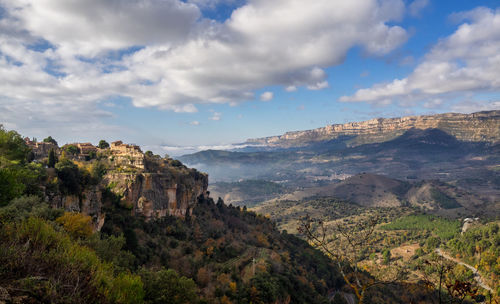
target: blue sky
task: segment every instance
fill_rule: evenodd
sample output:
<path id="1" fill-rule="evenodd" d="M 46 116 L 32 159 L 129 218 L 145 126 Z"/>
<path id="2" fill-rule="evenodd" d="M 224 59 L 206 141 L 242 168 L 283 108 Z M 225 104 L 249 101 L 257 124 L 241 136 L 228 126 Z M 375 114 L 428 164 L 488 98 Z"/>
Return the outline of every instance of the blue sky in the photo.
<path id="1" fill-rule="evenodd" d="M 82 1 L 44 0 L 0 1 L 0 123 L 27 136 L 41 138 L 51 134 L 61 143 L 78 141 L 121 140 L 136 143 L 160 153 L 178 154 L 197 149 L 243 142 L 249 138 L 277 135 L 289 131 L 315 128 L 330 124 L 365 120 L 373 118 L 452 112 L 470 112 L 500 108 L 500 11 L 497 1 L 369 0 L 343 1 L 319 0 L 312 5 L 306 1 L 282 0 L 270 1 L 208 0 L 151 0 L 141 6 L 137 0 L 116 1 L 113 7 L 96 0 Z"/>

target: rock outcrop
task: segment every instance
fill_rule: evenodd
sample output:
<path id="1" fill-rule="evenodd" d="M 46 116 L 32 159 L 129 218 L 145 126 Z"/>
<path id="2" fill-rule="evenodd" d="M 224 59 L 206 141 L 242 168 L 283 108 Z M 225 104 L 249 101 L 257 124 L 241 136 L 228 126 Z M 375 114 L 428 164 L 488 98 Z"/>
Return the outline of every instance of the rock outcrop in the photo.
<path id="1" fill-rule="evenodd" d="M 122 197 L 121 204 L 131 209 L 134 214 L 142 215 L 148 219 L 155 218 L 159 218 L 169 215 L 183 217 L 191 213 L 197 201 L 198 196 L 205 194 L 208 186 L 208 176 L 193 169 L 188 169 L 173 173 L 168 171 L 157 173 L 141 173 L 137 174 L 123 173 L 114 173 L 108 174 L 105 178 L 108 184 L 112 185 L 112 191 Z"/>
<path id="2" fill-rule="evenodd" d="M 169 216 L 184 217 L 191 214 L 200 195 L 205 195 L 208 187 L 208 175 L 193 169 L 188 168 L 176 160 L 152 155 L 146 156 L 138 146 L 124 144 L 120 141 L 112 143 L 110 149 L 99 149 L 99 160 L 81 161 L 80 166 L 91 166 L 97 162 L 106 168 L 106 173 L 98 184 L 83 184 L 77 193 L 65 194 L 57 187 L 46 188 L 46 201 L 51 203 L 54 207 L 63 209 L 72 212 L 79 212 L 91 216 L 96 230 L 100 230 L 104 223 L 106 216 L 103 210 L 106 202 L 105 193 L 111 192 L 119 198 L 121 206 L 130 209 L 131 214 L 144 216 L 147 220 Z M 57 175 L 55 170 L 51 169 L 50 174 L 53 181 Z"/>
<path id="3" fill-rule="evenodd" d="M 342 136 L 347 136 L 351 138 L 345 143 L 350 146 L 356 146 L 364 144 L 382 142 L 393 139 L 401 135 L 407 130 L 413 128 L 421 129 L 436 128 L 444 131 L 462 141 L 483 142 L 500 143 L 500 111 L 496 111 L 481 112 L 470 114 L 460 114 L 452 113 L 422 116 L 412 116 L 386 119 L 382 118 L 369 120 L 368 121 L 329 125 L 325 127 L 311 130 L 302 131 L 288 132 L 283 135 L 247 140 L 247 143 L 265 145 L 273 147 L 286 147 L 301 146 L 316 142 L 336 139 Z"/>

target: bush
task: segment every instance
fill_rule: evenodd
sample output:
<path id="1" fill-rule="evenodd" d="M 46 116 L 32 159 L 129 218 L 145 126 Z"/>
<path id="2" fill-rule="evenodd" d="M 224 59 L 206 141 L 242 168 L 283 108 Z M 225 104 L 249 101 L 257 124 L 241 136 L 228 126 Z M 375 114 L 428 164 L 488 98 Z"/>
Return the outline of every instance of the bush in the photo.
<path id="1" fill-rule="evenodd" d="M 64 232 L 55 230 L 51 224 L 39 218 L 29 218 L 21 222 L 5 224 L 0 231 L 0 269 L 2 276 L 8 278 L 15 289 L 27 289 L 38 302 L 49 303 L 142 303 L 144 294 L 141 279 L 137 276 L 125 273 L 114 276 L 112 265 L 102 262 L 92 250 L 76 243 Z M 34 277 L 42 277 L 44 280 L 35 280 Z"/>
<path id="2" fill-rule="evenodd" d="M 63 159 L 55 165 L 56 170 L 61 183 L 61 191 L 65 194 L 78 194 L 80 191 L 80 177 L 81 177 L 78 166 L 69 159 Z"/>
<path id="3" fill-rule="evenodd" d="M 62 225 L 67 232 L 74 238 L 86 238 L 92 235 L 93 232 L 92 227 L 92 220 L 90 216 L 84 215 L 80 213 L 65 212 L 64 215 L 56 219 L 56 222 Z"/>
<path id="4" fill-rule="evenodd" d="M 54 220 L 59 217 L 64 213 L 61 209 L 56 209 L 50 208 L 48 204 L 42 202 L 40 198 L 36 196 L 22 196 L 13 200 L 6 206 L 0 209 L 0 223 L 3 223 L 17 221 L 21 221 L 26 219 L 31 216 L 35 217 L 39 217 L 48 220 Z"/>
<path id="5" fill-rule="evenodd" d="M 196 285 L 193 280 L 185 277 L 180 277 L 177 272 L 171 269 L 166 270 L 164 269 L 156 272 L 142 269 L 139 273 L 144 283 L 145 295 L 145 299 L 147 303 L 156 304 L 168 303 L 175 304 L 182 304 L 197 303 L 199 300 L 196 291 Z"/>
<path id="6" fill-rule="evenodd" d="M 101 149 L 105 149 L 110 147 L 110 146 L 108 142 L 104 140 L 100 140 L 98 144 L 98 147 Z"/>

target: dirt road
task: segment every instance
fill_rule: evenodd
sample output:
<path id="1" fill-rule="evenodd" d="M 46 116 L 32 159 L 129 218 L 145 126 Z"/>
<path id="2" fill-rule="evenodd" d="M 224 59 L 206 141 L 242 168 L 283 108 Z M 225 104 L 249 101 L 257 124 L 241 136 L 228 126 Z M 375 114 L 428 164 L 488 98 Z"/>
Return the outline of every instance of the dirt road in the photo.
<path id="1" fill-rule="evenodd" d="M 456 263 L 464 266 L 468 268 L 473 271 L 474 275 L 474 277 L 479 286 L 486 290 L 487 290 L 493 293 L 493 289 L 486 284 L 485 281 L 480 274 L 476 268 L 457 259 L 450 256 L 443 251 L 439 248 L 437 250 L 436 248 L 436 253 L 441 256 Z"/>

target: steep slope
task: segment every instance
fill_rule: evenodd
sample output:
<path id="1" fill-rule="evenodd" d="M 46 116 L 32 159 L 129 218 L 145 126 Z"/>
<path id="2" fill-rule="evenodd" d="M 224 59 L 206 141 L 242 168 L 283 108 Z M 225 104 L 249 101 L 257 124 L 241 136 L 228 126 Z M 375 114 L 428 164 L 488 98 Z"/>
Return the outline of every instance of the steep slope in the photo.
<path id="1" fill-rule="evenodd" d="M 40 158 L 36 164 L 27 159 L 29 150 L 22 138 L 14 132 L 2 137 L 4 130 L 0 126 L 0 179 L 18 187 L 14 191 L 0 183 L 0 302 L 30 303 L 171 303 L 272 303 L 327 303 L 330 293 L 343 287 L 344 283 L 332 260 L 297 237 L 280 232 L 272 221 L 240 207 L 226 206 L 220 198 L 216 204 L 206 191 L 207 176 L 174 160 L 140 152 L 139 147 L 114 143 L 112 147 L 123 147 L 120 151 L 104 150 L 87 159 L 76 152 L 69 157 L 61 153 L 50 169 L 43 165 L 48 161 Z"/>

